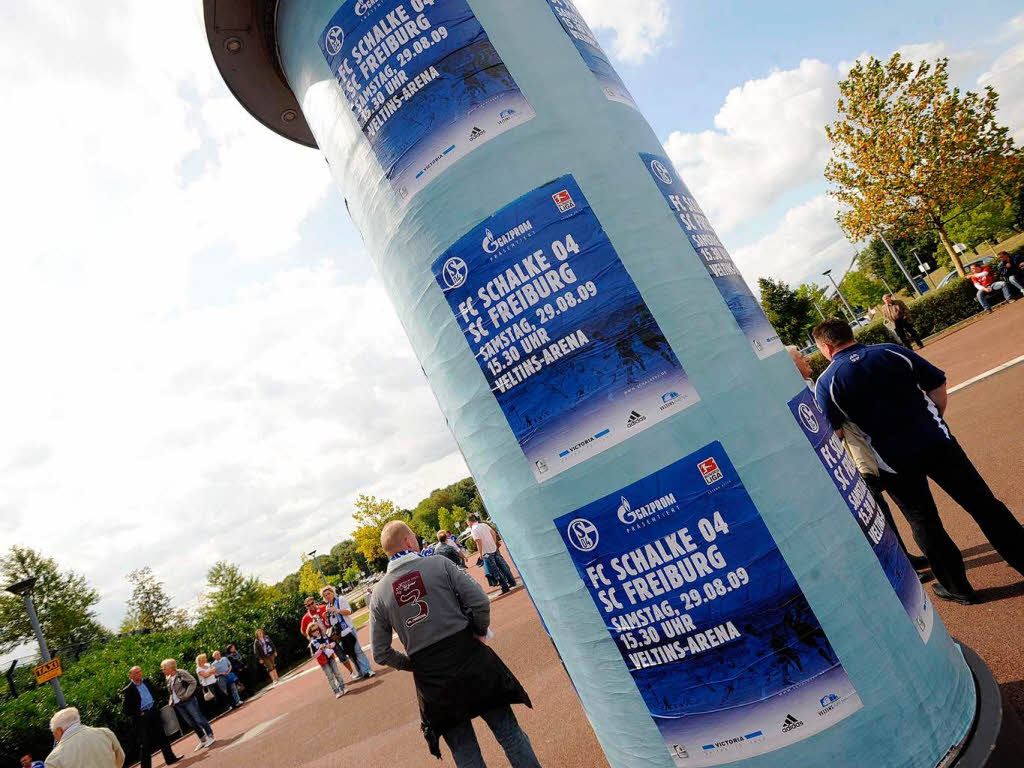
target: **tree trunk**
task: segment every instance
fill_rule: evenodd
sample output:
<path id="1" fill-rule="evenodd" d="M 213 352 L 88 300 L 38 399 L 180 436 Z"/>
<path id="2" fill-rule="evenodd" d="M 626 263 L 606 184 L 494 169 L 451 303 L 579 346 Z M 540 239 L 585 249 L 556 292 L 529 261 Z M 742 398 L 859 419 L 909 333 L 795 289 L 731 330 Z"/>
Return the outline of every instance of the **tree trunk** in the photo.
<path id="1" fill-rule="evenodd" d="M 960 277 L 966 277 L 966 273 L 960 258 L 959 254 L 955 252 L 953 245 L 941 221 L 936 223 L 936 227 L 941 241 L 951 259 L 956 270 Z"/>

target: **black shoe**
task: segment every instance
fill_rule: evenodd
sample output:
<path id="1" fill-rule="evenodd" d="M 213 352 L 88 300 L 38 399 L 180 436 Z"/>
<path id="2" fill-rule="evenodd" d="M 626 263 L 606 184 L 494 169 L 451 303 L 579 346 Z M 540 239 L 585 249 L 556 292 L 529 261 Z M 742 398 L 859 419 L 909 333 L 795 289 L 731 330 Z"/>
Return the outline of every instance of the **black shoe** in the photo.
<path id="1" fill-rule="evenodd" d="M 927 583 L 935 579 L 935 577 L 932 571 L 926 569 L 926 570 L 916 572 L 917 576 L 919 580 L 922 584 Z"/>
<path id="2" fill-rule="evenodd" d="M 164 760 L 166 765 L 171 765 L 185 758 L 181 757 L 183 756 L 179 756 L 175 755 L 173 760 L 168 761 Z"/>
<path id="3" fill-rule="evenodd" d="M 907 554 L 908 558 L 913 568 L 918 571 L 930 568 L 930 563 L 927 557 L 920 555 Z"/>
<path id="4" fill-rule="evenodd" d="M 936 598 L 964 605 L 971 605 L 979 603 L 978 595 L 972 590 L 965 593 L 954 593 L 938 583 L 933 586 L 933 593 Z"/>

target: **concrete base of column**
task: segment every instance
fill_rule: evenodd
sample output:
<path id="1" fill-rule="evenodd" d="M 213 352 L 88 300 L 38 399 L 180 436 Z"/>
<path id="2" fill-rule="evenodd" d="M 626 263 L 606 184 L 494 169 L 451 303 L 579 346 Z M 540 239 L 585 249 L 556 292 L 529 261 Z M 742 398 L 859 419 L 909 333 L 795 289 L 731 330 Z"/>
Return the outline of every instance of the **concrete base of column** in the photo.
<path id="1" fill-rule="evenodd" d="M 978 706 L 972 730 L 956 756 L 941 765 L 951 768 L 1016 768 L 1024 764 L 1024 724 L 1013 706 L 1004 699 L 997 682 L 985 662 L 969 647 L 961 644 L 961 649 L 974 677 L 977 692 Z"/>

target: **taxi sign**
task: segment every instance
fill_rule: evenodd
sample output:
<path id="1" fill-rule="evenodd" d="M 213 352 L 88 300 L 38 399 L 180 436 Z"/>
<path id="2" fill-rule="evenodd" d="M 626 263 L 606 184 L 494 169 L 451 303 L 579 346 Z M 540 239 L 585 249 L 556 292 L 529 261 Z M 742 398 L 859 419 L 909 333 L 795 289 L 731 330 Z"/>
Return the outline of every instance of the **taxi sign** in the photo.
<path id="1" fill-rule="evenodd" d="M 42 684 L 58 677 L 62 675 L 61 663 L 59 658 L 55 658 L 50 661 L 35 667 L 33 670 L 37 684 Z"/>

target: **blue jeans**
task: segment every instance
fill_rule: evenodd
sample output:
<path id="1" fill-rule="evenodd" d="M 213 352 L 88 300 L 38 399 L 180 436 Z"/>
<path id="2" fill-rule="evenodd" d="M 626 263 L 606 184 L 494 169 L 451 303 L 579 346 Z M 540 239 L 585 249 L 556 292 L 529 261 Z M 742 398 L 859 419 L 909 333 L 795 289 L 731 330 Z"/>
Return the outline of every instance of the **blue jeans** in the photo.
<path id="1" fill-rule="evenodd" d="M 357 635 L 353 629 L 353 635 L 355 635 L 355 642 L 350 654 L 353 658 L 358 674 L 365 676 L 372 673 L 370 662 L 360 645 Z"/>
<path id="2" fill-rule="evenodd" d="M 321 667 L 325 675 L 332 690 L 336 694 L 345 690 L 346 686 L 343 680 L 341 671 L 338 665 L 337 656 L 335 655 L 329 657 L 326 665 Z"/>
<path id="3" fill-rule="evenodd" d="M 499 551 L 482 556 L 488 566 L 492 574 L 499 582 L 503 591 L 507 591 L 516 585 L 515 579 L 507 563 Z"/>
<path id="4" fill-rule="evenodd" d="M 174 704 L 174 709 L 187 725 L 193 729 L 202 742 L 204 735 L 211 737 L 213 736 L 212 728 L 208 720 L 201 711 L 195 695 L 186 701 Z"/>
<path id="5" fill-rule="evenodd" d="M 1010 301 L 1012 296 L 1007 282 L 1001 280 L 992 283 L 989 287 L 994 291 L 1001 290 L 1005 300 Z M 979 288 L 977 292 L 977 300 L 985 310 L 989 310 L 989 293 Z"/>
<path id="6" fill-rule="evenodd" d="M 540 768 L 540 764 L 534 752 L 528 737 L 519 725 L 510 706 L 506 705 L 486 712 L 482 716 L 503 750 L 512 768 Z M 457 768 L 486 768 L 471 721 L 466 721 L 443 734 L 443 738 L 451 750 Z"/>
<path id="7" fill-rule="evenodd" d="M 217 684 L 222 694 L 226 695 L 230 693 L 233 700 L 233 703 L 236 707 L 242 703 L 240 696 L 238 692 L 236 683 L 232 682 L 229 682 L 226 676 L 218 676 L 217 680 Z"/>

